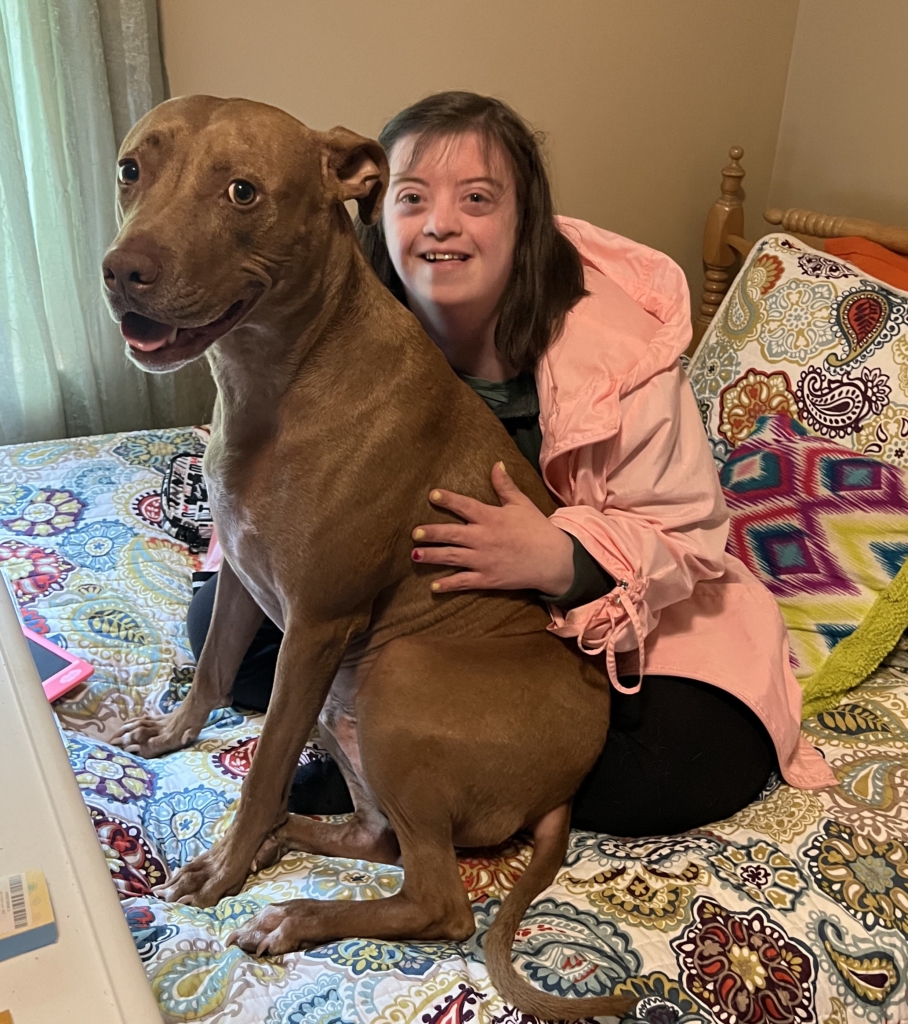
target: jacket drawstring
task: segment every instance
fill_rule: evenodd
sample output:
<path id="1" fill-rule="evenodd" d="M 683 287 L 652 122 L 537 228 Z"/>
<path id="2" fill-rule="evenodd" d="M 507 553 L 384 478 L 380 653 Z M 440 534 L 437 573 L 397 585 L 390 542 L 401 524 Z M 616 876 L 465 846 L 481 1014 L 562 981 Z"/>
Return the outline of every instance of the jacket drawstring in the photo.
<path id="1" fill-rule="evenodd" d="M 604 642 L 598 642 L 591 645 L 584 642 L 582 635 L 578 636 L 578 645 L 582 651 L 590 655 L 597 655 L 605 651 L 607 672 L 611 685 L 619 692 L 626 694 L 635 694 L 641 690 L 644 672 L 645 650 L 645 634 L 634 604 L 634 598 L 639 594 L 629 595 L 629 582 L 623 578 L 612 593 L 606 598 L 604 609 L 610 621 L 607 638 Z M 637 642 L 639 674 L 637 684 L 633 687 L 627 687 L 620 683 L 618 676 L 615 647 L 618 621 L 622 608 L 631 622 Z M 640 590 L 639 586 L 634 590 Z"/>

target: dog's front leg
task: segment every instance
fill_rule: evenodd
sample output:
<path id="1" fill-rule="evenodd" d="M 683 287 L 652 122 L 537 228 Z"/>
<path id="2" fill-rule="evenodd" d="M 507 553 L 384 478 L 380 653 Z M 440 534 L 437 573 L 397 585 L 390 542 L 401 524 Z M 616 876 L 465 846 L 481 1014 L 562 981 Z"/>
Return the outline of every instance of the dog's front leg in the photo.
<path id="1" fill-rule="evenodd" d="M 188 696 L 173 712 L 165 716 L 143 716 L 124 725 L 111 741 L 128 751 L 146 757 L 155 757 L 186 746 L 195 740 L 213 710 L 229 703 L 234 680 L 242 660 L 265 616 L 225 559 L 218 576 L 211 623 Z"/>
<path id="2" fill-rule="evenodd" d="M 266 837 L 285 812 L 294 770 L 340 665 L 349 637 L 358 624 L 351 620 L 319 624 L 297 618 L 288 622 L 278 657 L 274 687 L 256 753 L 243 786 L 239 809 L 225 835 L 208 851 L 179 869 L 169 881 L 154 889 L 157 897 L 201 907 L 215 905 L 223 896 L 236 894 L 243 886 L 254 857 Z"/>

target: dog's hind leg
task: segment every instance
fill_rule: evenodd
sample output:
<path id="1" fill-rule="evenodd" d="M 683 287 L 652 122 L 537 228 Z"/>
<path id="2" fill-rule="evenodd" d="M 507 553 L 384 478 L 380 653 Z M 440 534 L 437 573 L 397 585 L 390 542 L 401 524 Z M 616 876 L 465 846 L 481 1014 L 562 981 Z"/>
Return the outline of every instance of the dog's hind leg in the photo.
<path id="1" fill-rule="evenodd" d="M 423 820 L 411 831 L 403 821 L 396 822 L 405 875 L 401 890 L 392 896 L 376 900 L 355 901 L 299 899 L 269 906 L 228 937 L 228 944 L 235 943 L 247 952 L 262 955 L 281 954 L 348 937 L 371 938 L 380 940 L 463 941 L 473 933 L 475 926 L 470 903 L 462 884 L 452 843 L 450 820 L 440 820 L 430 824 Z"/>
<path id="2" fill-rule="evenodd" d="M 388 820 L 379 809 L 371 792 L 358 775 L 342 746 L 330 732 L 323 730 L 321 740 L 340 768 L 354 804 L 354 814 L 349 820 L 339 823 L 320 821 L 300 814 L 291 814 L 275 828 L 262 844 L 253 862 L 251 871 L 258 871 L 273 864 L 289 851 L 301 851 L 322 856 L 339 857 L 383 863 L 397 864 L 400 856 L 400 847 Z"/>

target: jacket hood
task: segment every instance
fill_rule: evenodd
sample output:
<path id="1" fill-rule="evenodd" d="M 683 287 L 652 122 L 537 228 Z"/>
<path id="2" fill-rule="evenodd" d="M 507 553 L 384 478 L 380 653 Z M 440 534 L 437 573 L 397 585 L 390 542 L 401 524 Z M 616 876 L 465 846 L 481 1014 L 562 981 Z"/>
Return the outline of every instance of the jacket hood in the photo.
<path id="1" fill-rule="evenodd" d="M 579 252 L 585 271 L 585 285 L 589 293 L 568 313 L 563 331 L 540 359 L 536 372 L 543 442 L 540 460 L 542 465 L 564 451 L 609 438 L 619 427 L 618 400 L 657 374 L 673 367 L 691 340 L 689 293 L 683 272 L 667 255 L 577 219 L 558 217 L 558 226 Z M 554 446 L 546 443 L 552 436 L 559 438 Z"/>

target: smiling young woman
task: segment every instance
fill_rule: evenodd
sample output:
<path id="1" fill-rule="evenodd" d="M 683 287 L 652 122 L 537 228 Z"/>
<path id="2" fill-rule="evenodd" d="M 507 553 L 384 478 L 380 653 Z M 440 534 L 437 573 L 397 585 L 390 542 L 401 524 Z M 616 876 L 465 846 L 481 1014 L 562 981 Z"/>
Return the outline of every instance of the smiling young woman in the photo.
<path id="1" fill-rule="evenodd" d="M 562 505 L 548 518 L 514 485 L 503 466 L 489 467 L 500 504 L 490 505 L 442 490 L 431 490 L 430 501 L 457 514 L 460 525 L 412 524 L 413 560 L 452 567 L 451 574 L 431 584 L 438 592 L 473 589 L 535 589 L 550 608 L 551 630 L 605 663 L 613 685 L 611 724 L 604 750 L 574 801 L 575 826 L 625 836 L 675 833 L 723 819 L 755 798 L 777 768 L 792 785 L 820 789 L 836 780 L 799 732 L 801 692 L 788 664 L 787 638 L 775 600 L 739 561 L 725 553 L 728 515 L 695 400 L 679 362 L 690 338 L 689 302 L 683 273 L 663 254 L 580 221 L 555 216 L 538 139 L 514 111 L 497 99 L 453 91 L 421 100 L 392 119 L 379 136 L 390 160 L 391 184 L 379 223 L 358 229 L 364 249 L 381 281 L 409 308 L 461 378 L 485 400 Z M 343 781 L 330 763 L 318 762 L 299 770 L 289 808 L 306 814 L 350 809 Z M 250 650 L 233 693 L 239 704 L 266 706 L 280 634 L 267 624 Z M 191 645 L 200 652 L 215 592 L 212 580 L 194 598 L 189 621 Z"/>
<path id="2" fill-rule="evenodd" d="M 517 222 L 517 204 L 514 177 L 500 151 L 484 153 L 480 135 L 469 133 L 456 140 L 440 139 L 422 149 L 415 161 L 413 138 L 404 140 L 392 149 L 391 182 L 382 220 L 389 255 L 408 305 L 457 372 L 504 381 L 516 373 L 494 343 L 501 299 L 512 275 Z"/>
<path id="3" fill-rule="evenodd" d="M 462 337 L 463 348 L 493 350 L 510 372 L 533 371 L 541 355 L 560 333 L 566 314 L 584 294 L 584 271 L 579 253 L 556 224 L 548 179 L 537 138 L 511 108 L 491 98 L 461 91 L 434 95 L 400 112 L 384 128 L 379 139 L 389 156 L 392 178 L 381 220 L 370 228 L 360 228 L 360 241 L 376 272 L 397 298 L 412 308 L 435 341 L 431 323 L 459 298 L 464 325 L 471 305 L 485 328 L 480 338 Z M 434 291 L 441 303 L 433 308 L 431 279 L 410 275 L 404 243 L 418 236 L 416 252 L 429 251 L 436 242 L 446 242 L 449 252 L 460 252 L 473 238 L 486 262 L 460 278 L 459 293 Z M 468 292 L 467 281 L 477 287 L 475 295 Z M 452 363 L 457 371 L 469 373 L 469 369 Z"/>

